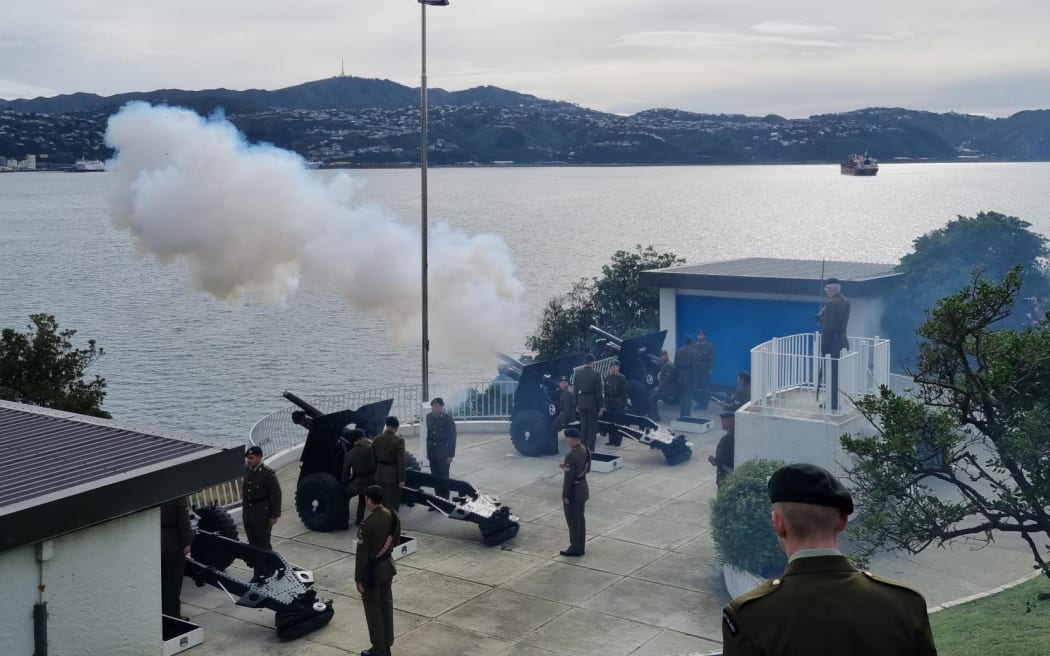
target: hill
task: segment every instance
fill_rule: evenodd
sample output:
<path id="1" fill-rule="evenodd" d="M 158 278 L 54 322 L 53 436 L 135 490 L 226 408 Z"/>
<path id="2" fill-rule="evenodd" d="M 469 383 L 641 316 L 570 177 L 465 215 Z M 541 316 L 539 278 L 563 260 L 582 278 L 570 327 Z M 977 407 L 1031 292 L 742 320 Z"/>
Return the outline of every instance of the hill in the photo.
<path id="1" fill-rule="evenodd" d="M 1033 110 L 998 119 L 954 113 L 936 113 L 900 108 L 870 108 L 793 120 L 782 117 L 692 113 L 674 109 L 652 109 L 624 117 L 489 86 L 459 91 L 429 90 L 430 160 L 435 166 L 510 161 L 519 164 L 659 164 L 835 162 L 851 152 L 868 151 L 883 161 L 985 159 L 1016 161 L 1050 160 L 1050 110 Z M 53 167 L 66 166 L 79 157 L 105 158 L 111 155 L 102 142 L 106 119 L 130 100 L 189 107 L 204 115 L 219 109 L 253 141 L 264 141 L 299 152 L 304 158 L 335 166 L 413 165 L 419 161 L 419 90 L 386 80 L 337 77 L 275 90 L 161 90 L 120 94 L 106 97 L 83 93 L 27 100 L 0 101 L 0 157 L 22 158 L 33 153 Z"/>

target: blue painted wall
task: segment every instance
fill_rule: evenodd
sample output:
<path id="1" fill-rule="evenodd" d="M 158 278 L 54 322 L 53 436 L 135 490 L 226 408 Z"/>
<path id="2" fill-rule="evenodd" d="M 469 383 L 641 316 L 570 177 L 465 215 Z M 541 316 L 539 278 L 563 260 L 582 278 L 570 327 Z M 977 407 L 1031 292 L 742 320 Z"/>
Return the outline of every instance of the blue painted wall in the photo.
<path id="1" fill-rule="evenodd" d="M 732 298 L 678 295 L 676 299 L 676 332 L 679 337 L 679 347 L 685 334 L 693 336 L 701 329 L 706 331 L 708 340 L 715 346 L 715 368 L 712 375 L 712 383 L 735 387 L 738 371 L 750 371 L 750 349 L 772 338 L 817 331 L 818 327 L 814 318 L 820 308 L 816 302 L 737 299 Z"/>

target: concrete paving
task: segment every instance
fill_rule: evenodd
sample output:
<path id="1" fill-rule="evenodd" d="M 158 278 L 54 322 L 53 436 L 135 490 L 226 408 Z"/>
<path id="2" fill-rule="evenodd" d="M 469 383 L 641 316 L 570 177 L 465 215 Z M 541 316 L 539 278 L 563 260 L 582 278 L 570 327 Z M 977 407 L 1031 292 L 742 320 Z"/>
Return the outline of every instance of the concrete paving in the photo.
<path id="1" fill-rule="evenodd" d="M 722 433 L 716 429 L 695 437 L 693 459 L 675 467 L 668 466 L 659 452 L 625 439 L 620 449 L 598 447 L 599 452 L 618 453 L 624 458 L 624 469 L 588 476 L 592 496 L 587 506 L 588 550 L 583 558 L 566 558 L 557 554 L 569 544 L 560 501 L 561 457 L 526 458 L 517 454 L 506 434 L 461 434 L 451 475 L 467 480 L 480 490 L 498 495 L 523 522 L 518 536 L 499 547 L 484 547 L 475 524 L 450 520 L 419 507 L 401 509 L 403 531 L 419 540 L 418 552 L 398 561 L 393 587 L 395 638 L 392 652 L 398 656 L 671 656 L 718 652 L 721 640 L 721 608 L 728 600 L 710 536 L 709 504 L 715 493 L 714 471 L 707 461 Z M 205 643 L 189 652 L 230 656 L 276 654 L 320 656 L 356 654 L 369 647 L 362 607 L 353 582 L 354 532 L 314 533 L 300 523 L 294 511 L 294 491 L 298 467 L 293 465 L 279 472 L 285 499 L 282 517 L 275 527 L 275 549 L 295 564 L 314 570 L 320 597 L 334 599 L 335 615 L 330 625 L 295 642 L 282 643 L 274 636 L 272 611 L 237 608 L 220 590 L 185 583 L 183 611 L 204 628 Z M 922 591 L 931 607 L 1019 579 L 1031 572 L 1031 558 L 1023 542 L 1005 536 L 988 548 L 934 549 L 913 557 L 878 556 L 871 565 L 874 571 L 909 582 Z"/>

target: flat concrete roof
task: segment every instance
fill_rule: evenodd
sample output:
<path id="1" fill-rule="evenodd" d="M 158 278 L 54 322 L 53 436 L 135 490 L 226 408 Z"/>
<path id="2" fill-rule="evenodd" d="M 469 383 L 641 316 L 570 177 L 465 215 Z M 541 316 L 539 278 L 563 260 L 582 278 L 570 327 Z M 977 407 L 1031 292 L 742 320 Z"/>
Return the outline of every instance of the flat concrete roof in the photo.
<path id="1" fill-rule="evenodd" d="M 213 444 L 200 439 L 36 406 L 0 401 L 0 551 L 38 542 L 154 506 L 216 484 L 237 478 L 243 470 L 243 446 L 238 444 Z"/>
<path id="2" fill-rule="evenodd" d="M 640 283 L 645 286 L 689 290 L 762 294 L 822 296 L 822 281 L 834 277 L 842 281 L 843 293 L 849 296 L 867 296 L 883 292 L 892 287 L 901 274 L 896 272 L 893 264 L 768 258 L 745 258 L 647 271 L 640 273 Z"/>

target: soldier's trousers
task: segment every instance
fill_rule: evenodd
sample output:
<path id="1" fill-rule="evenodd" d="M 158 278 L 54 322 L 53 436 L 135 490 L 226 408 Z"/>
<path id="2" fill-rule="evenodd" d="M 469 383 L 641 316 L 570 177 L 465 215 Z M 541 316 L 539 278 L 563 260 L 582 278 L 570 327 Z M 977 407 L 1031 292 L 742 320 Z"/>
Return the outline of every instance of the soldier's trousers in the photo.
<path id="1" fill-rule="evenodd" d="M 593 453 L 595 449 L 598 421 L 597 422 L 598 413 L 597 409 L 578 408 L 581 436 L 582 441 L 589 451 Z"/>
<path id="2" fill-rule="evenodd" d="M 271 542 L 272 526 L 268 518 L 263 521 L 244 521 L 244 528 L 245 536 L 249 544 L 258 548 L 269 551 L 273 551 Z M 253 563 L 247 563 L 253 566 L 255 576 L 267 576 L 273 573 L 260 566 Z"/>
<path id="3" fill-rule="evenodd" d="M 374 588 L 365 589 L 362 595 L 362 599 L 371 645 L 371 652 L 377 656 L 389 656 L 391 646 L 394 642 L 393 619 L 392 580 L 377 582 Z"/>
<path id="4" fill-rule="evenodd" d="M 161 563 L 162 577 L 161 582 L 162 614 L 177 618 L 181 616 L 181 603 L 180 599 L 184 576 L 185 556 L 181 549 L 161 553 Z"/>
<path id="5" fill-rule="evenodd" d="M 693 391 L 691 381 L 690 383 L 680 384 L 678 386 L 678 398 L 680 409 L 679 417 L 691 417 L 692 409 L 692 395 Z"/>
<path id="6" fill-rule="evenodd" d="M 586 501 L 571 501 L 567 504 L 563 504 L 564 513 L 569 531 L 570 543 L 569 551 L 581 553 L 585 552 L 586 530 L 586 526 L 584 510 Z"/>
<path id="7" fill-rule="evenodd" d="M 383 487 L 383 501 L 381 505 L 395 512 L 399 509 L 402 490 L 398 482 L 391 483 L 381 482 L 376 482 Z"/>
<path id="8" fill-rule="evenodd" d="M 427 454 L 427 458 L 429 462 L 431 474 L 448 479 L 450 475 L 450 466 L 448 462 L 448 449 L 446 445 L 440 444 L 432 444 L 428 443 Z M 449 498 L 449 490 L 447 485 L 435 485 L 435 494 L 440 497 Z"/>

